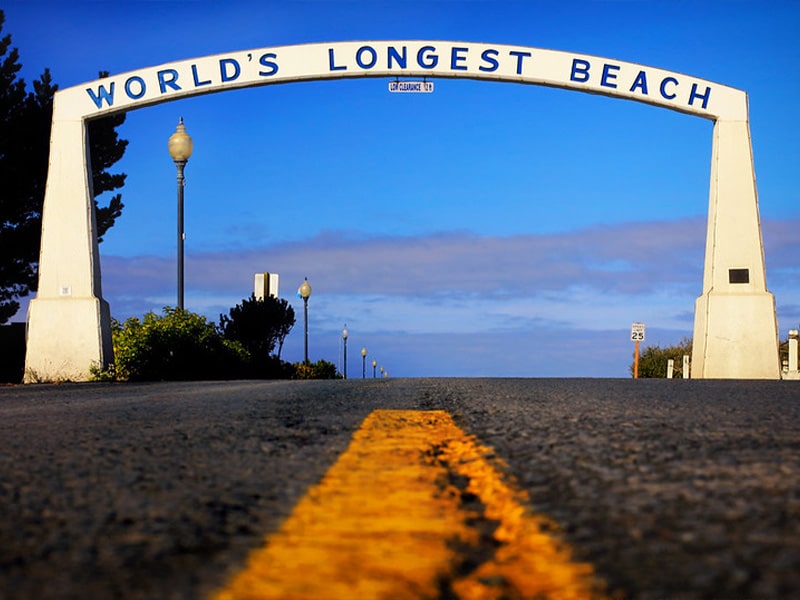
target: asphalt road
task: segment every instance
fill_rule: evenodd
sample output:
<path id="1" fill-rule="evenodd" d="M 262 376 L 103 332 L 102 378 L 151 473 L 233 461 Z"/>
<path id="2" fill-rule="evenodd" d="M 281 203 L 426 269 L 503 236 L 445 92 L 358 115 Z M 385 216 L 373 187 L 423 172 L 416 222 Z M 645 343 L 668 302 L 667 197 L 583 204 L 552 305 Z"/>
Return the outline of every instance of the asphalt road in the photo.
<path id="1" fill-rule="evenodd" d="M 244 557 L 285 520 L 298 500 L 336 461 L 365 417 L 376 408 L 447 410 L 458 426 L 492 448 L 530 497 L 534 510 L 557 521 L 578 559 L 593 563 L 612 595 L 621 598 L 800 598 L 800 384 L 793 382 L 638 380 L 391 379 L 346 381 L 40 385 L 0 387 L 0 598 L 161 598 L 203 598 L 243 567 Z"/>

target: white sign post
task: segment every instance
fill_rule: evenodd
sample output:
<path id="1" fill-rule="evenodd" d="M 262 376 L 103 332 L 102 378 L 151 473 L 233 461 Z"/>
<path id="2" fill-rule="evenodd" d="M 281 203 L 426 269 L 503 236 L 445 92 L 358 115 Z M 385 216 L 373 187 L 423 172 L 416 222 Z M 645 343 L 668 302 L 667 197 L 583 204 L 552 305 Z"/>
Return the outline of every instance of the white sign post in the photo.
<path id="1" fill-rule="evenodd" d="M 638 379 L 639 352 L 639 344 L 645 340 L 645 330 L 646 328 L 645 323 L 637 322 L 633 322 L 631 328 L 630 339 L 635 342 L 634 371 L 634 378 Z"/>

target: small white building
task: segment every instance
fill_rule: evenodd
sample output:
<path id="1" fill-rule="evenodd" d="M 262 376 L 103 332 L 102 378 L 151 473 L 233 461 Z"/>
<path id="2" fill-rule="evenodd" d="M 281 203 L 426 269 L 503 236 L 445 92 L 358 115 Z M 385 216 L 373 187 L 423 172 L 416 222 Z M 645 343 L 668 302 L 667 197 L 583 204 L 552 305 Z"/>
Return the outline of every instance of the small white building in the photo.
<path id="1" fill-rule="evenodd" d="M 264 272 L 262 273 L 256 273 L 254 279 L 254 294 L 257 300 L 262 300 L 266 297 L 270 296 L 275 298 L 279 298 L 279 275 L 275 273 Z"/>

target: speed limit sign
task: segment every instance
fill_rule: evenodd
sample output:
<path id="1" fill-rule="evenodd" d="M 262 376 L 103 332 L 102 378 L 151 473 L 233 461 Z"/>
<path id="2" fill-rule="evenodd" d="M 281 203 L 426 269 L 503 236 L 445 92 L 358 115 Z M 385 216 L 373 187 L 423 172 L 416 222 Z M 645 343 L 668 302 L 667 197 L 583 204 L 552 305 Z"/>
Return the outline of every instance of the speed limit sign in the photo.
<path id="1" fill-rule="evenodd" d="M 631 341 L 640 342 L 645 341 L 645 323 L 637 322 L 633 322 L 631 328 L 631 332 L 630 337 Z"/>

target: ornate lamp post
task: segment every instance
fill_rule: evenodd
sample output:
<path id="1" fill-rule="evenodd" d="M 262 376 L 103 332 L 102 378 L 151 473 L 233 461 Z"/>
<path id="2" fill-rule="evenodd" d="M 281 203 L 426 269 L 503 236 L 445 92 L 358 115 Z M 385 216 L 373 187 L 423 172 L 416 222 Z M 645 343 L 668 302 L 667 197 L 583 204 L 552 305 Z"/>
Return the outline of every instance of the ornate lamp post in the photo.
<path id="1" fill-rule="evenodd" d="M 342 331 L 343 347 L 343 356 L 344 360 L 343 365 L 343 378 L 347 380 L 347 347 L 348 331 L 346 325 Z"/>
<path id="2" fill-rule="evenodd" d="M 168 140 L 168 149 L 177 169 L 178 229 L 177 235 L 178 251 L 177 269 L 178 287 L 178 308 L 182 310 L 184 306 L 184 189 L 185 182 L 184 175 L 184 169 L 193 150 L 192 138 L 187 134 L 181 117 L 175 131 Z"/>
<path id="3" fill-rule="evenodd" d="M 366 347 L 362 347 L 361 351 L 362 361 L 362 379 L 365 379 L 366 367 L 366 361 L 367 351 Z"/>
<path id="4" fill-rule="evenodd" d="M 376 378 L 376 374 L 377 360 L 375 359 L 374 358 L 372 362 L 373 372 L 373 378 Z"/>
<path id="5" fill-rule="evenodd" d="M 312 291 L 311 287 L 308 282 L 307 278 L 304 278 L 304 281 L 298 289 L 297 295 L 302 298 L 304 302 L 304 335 L 305 345 L 304 362 L 309 363 L 308 352 L 308 300 Z"/>

